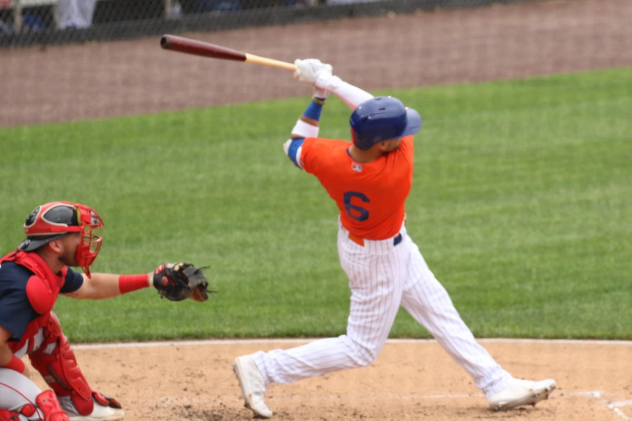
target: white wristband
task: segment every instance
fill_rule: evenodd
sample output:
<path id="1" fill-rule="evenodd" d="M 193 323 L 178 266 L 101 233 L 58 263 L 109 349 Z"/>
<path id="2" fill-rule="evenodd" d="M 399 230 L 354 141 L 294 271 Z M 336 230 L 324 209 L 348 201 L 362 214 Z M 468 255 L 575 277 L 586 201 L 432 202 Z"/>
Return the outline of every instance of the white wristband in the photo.
<path id="1" fill-rule="evenodd" d="M 296 124 L 292 130 L 292 135 L 303 137 L 305 138 L 310 137 L 318 137 L 319 127 L 305 122 L 299 119 Z"/>

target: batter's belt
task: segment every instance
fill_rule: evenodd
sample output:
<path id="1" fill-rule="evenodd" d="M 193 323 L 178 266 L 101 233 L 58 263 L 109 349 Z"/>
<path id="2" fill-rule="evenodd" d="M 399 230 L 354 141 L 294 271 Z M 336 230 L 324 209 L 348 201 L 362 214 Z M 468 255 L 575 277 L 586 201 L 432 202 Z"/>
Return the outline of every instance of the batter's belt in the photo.
<path id="1" fill-rule="evenodd" d="M 360 246 L 364 247 L 364 239 L 350 232 L 348 234 L 348 238 Z M 397 246 L 402 240 L 403 237 L 401 233 L 399 233 L 394 237 L 393 238 L 393 246 Z"/>

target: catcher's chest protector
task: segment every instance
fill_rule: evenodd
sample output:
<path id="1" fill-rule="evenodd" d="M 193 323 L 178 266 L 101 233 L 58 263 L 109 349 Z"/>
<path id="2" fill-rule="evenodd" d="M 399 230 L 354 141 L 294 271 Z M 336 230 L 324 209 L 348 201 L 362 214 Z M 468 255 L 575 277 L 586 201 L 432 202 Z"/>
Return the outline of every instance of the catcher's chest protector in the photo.
<path id="1" fill-rule="evenodd" d="M 7 261 L 11 261 L 27 268 L 34 274 L 29 280 L 26 288 L 27 296 L 31 305 L 40 316 L 29 323 L 23 335 L 22 339 L 18 342 L 9 342 L 8 345 L 14 352 L 22 348 L 27 341 L 36 334 L 41 327 L 47 326 L 50 313 L 55 303 L 65 279 L 67 272 L 66 266 L 62 270 L 60 276 L 56 276 L 40 256 L 35 253 L 19 251 L 10 254 L 0 259 L 0 263 Z M 32 348 L 34 340 L 29 342 Z"/>
<path id="2" fill-rule="evenodd" d="M 89 415 L 93 410 L 94 403 L 92 397 L 92 391 L 77 364 L 75 356 L 67 339 L 63 334 L 57 317 L 51 311 L 62 287 L 67 273 L 67 267 L 62 269 L 60 276 L 55 275 L 38 254 L 19 251 L 6 256 L 0 260 L 0 264 L 6 261 L 12 261 L 25 267 L 35 274 L 27 282 L 26 290 L 29 301 L 35 310 L 42 315 L 29 323 L 20 342 L 9 342 L 9 347 L 14 351 L 21 349 L 28 340 L 32 338 L 43 327 L 45 340 L 36 351 L 32 350 L 35 341 L 30 340 L 27 352 L 32 365 L 41 375 L 57 396 L 70 396 L 78 411 L 82 415 Z M 57 343 L 51 353 L 44 353 L 48 346 Z"/>

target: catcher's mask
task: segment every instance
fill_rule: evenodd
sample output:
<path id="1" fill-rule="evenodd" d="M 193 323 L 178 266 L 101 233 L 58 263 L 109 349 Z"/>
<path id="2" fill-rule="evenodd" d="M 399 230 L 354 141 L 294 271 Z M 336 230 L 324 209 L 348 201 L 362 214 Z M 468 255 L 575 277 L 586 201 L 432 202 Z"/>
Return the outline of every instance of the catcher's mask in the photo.
<path id="1" fill-rule="evenodd" d="M 421 128 L 422 122 L 421 118 L 417 111 L 404 106 L 402 102 L 396 98 L 389 96 L 380 96 L 368 100 L 361 104 L 355 109 L 350 118 L 351 133 L 354 145 L 361 150 L 368 150 L 377 143 L 414 134 Z"/>
<path id="2" fill-rule="evenodd" d="M 71 233 L 81 232 L 81 241 L 77 248 L 76 257 L 77 262 L 89 278 L 91 276 L 89 268 L 98 255 L 103 239 L 92 231 L 103 227 L 103 222 L 97 213 L 90 207 L 80 204 L 68 202 L 52 202 L 36 207 L 27 218 L 24 225 L 25 233 L 27 237 L 17 249 L 24 251 L 33 251 L 53 240 L 63 237 Z"/>

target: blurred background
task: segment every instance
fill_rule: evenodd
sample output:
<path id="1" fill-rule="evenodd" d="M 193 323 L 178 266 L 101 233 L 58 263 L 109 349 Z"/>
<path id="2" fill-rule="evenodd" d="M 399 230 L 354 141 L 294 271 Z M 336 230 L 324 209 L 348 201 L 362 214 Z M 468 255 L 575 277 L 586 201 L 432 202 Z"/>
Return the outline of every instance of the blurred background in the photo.
<path id="1" fill-rule="evenodd" d="M 291 75 L 282 71 L 167 52 L 159 48 L 161 34 L 177 34 L 262 56 L 292 62 L 297 58 L 315 57 L 332 64 L 337 75 L 366 89 L 386 89 L 499 80 L 628 66 L 632 63 L 632 6 L 629 0 L 502 1 L 484 0 L 401 0 L 379 1 L 353 0 L 89 0 L 0 0 L 0 78 L 4 82 L 0 110 L 0 127 L 59 121 L 72 121 L 310 95 L 306 86 L 292 82 Z"/>
<path id="2" fill-rule="evenodd" d="M 0 30 L 4 36 L 1 44 L 22 45 L 34 42 L 58 43 L 90 40 L 119 39 L 158 33 L 162 31 L 187 30 L 215 30 L 302 21 L 329 19 L 361 15 L 379 15 L 389 11 L 408 13 L 417 10 L 432 10 L 438 7 L 469 7 L 487 5 L 494 3 L 512 3 L 522 0 L 402 0 L 392 1 L 364 0 L 134 0 L 1 0 L 0 4 L 2 24 Z"/>

